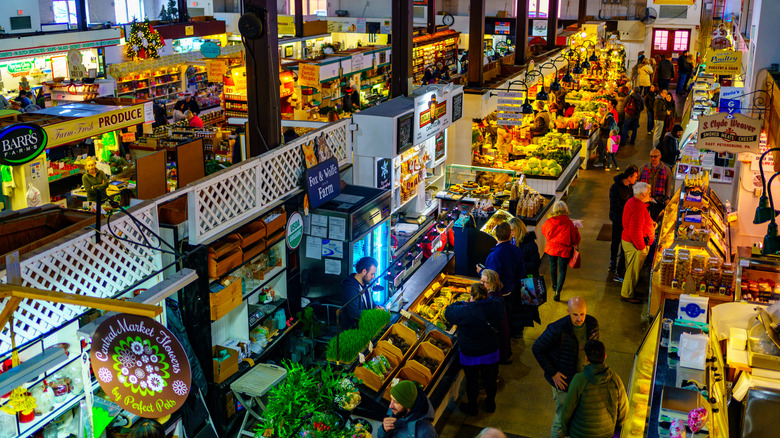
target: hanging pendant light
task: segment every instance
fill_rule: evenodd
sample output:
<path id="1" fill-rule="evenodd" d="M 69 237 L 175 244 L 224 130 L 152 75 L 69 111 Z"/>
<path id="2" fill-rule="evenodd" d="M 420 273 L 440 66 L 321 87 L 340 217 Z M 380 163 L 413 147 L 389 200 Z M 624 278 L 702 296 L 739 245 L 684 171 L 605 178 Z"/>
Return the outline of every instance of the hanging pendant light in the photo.
<path id="1" fill-rule="evenodd" d="M 572 70 L 572 71 L 575 75 L 579 75 L 583 73 L 583 69 L 581 65 L 579 59 Z"/>
<path id="2" fill-rule="evenodd" d="M 541 90 L 536 95 L 536 100 L 547 101 L 549 100 L 549 96 L 547 92 L 545 91 L 544 86 L 545 85 L 542 85 Z"/>

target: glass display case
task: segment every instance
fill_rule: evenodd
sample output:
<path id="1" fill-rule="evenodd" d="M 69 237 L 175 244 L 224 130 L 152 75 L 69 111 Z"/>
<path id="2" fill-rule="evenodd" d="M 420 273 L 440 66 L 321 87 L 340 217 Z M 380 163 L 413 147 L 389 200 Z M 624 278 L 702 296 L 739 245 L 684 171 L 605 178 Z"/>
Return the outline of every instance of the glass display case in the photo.
<path id="1" fill-rule="evenodd" d="M 644 337 L 635 355 L 630 380 L 627 385 L 628 405 L 628 413 L 620 437 L 625 438 L 644 437 L 649 415 L 649 402 L 650 392 L 653 385 L 653 373 L 660 340 L 661 317 L 656 317 Z"/>
<path id="2" fill-rule="evenodd" d="M 513 170 L 462 165 L 447 165 L 445 177 L 445 189 L 458 193 L 453 188 L 460 187 L 465 189 L 462 193 L 485 186 L 489 187 L 490 191 L 503 191 L 509 188 L 508 183 L 512 183 L 517 173 Z"/>
<path id="3" fill-rule="evenodd" d="M 735 299 L 739 301 L 747 301 L 752 303 L 765 304 L 771 305 L 780 299 L 780 260 L 773 258 L 758 255 L 750 258 L 740 258 L 737 266 L 736 287 Z"/>

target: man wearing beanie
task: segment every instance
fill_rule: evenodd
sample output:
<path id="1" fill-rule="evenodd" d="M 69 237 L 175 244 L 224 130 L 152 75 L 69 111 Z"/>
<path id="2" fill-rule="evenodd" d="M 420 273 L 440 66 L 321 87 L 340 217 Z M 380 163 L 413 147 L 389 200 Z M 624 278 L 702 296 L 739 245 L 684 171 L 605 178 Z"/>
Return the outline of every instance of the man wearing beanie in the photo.
<path id="1" fill-rule="evenodd" d="M 403 380 L 391 388 L 391 398 L 388 415 L 383 421 L 382 426 L 378 432 L 377 438 L 438 438 L 432 423 L 434 416 L 434 409 L 422 390 L 418 390 L 417 384 L 411 381 Z"/>

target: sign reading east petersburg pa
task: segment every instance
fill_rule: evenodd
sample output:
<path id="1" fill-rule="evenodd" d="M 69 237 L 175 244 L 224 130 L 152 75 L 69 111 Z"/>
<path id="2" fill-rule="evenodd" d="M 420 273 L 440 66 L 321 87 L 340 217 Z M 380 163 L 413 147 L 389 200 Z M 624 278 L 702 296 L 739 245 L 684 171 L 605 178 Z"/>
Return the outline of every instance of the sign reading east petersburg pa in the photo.
<path id="1" fill-rule="evenodd" d="M 697 148 L 720 152 L 738 153 L 742 152 L 759 153 L 759 139 L 763 120 L 751 118 L 740 114 L 730 116 L 726 113 L 718 113 L 710 116 L 700 116 Z"/>
<path id="2" fill-rule="evenodd" d="M 38 157 L 44 150 L 48 141 L 47 133 L 38 125 L 29 123 L 17 123 L 6 128 L 0 131 L 0 164 L 13 166 L 23 164 L 31 161 Z"/>
<path id="3" fill-rule="evenodd" d="M 92 337 L 92 345 L 90 353 L 92 369 L 101 387 L 111 399 L 125 410 L 144 418 L 159 418 L 171 414 L 182 407 L 190 390 L 191 378 L 189 362 L 181 345 L 169 330 L 154 320 L 146 317 L 123 314 L 119 314 L 106 319 L 97 329 Z"/>

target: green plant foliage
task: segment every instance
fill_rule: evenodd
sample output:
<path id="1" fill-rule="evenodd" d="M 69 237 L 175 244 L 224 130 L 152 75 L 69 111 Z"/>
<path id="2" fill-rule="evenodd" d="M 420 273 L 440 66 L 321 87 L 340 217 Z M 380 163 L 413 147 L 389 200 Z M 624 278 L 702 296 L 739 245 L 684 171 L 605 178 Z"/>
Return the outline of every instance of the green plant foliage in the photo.
<path id="1" fill-rule="evenodd" d="M 370 309 L 362 311 L 358 324 L 359 329 L 351 329 L 343 331 L 329 342 L 326 353 L 326 357 L 330 360 L 334 361 L 351 362 L 356 358 L 359 353 L 365 349 L 369 341 L 375 337 L 379 331 L 383 329 L 390 322 L 391 314 L 384 309 Z"/>
<path id="2" fill-rule="evenodd" d="M 386 326 L 390 321 L 391 317 L 390 313 L 383 309 L 369 309 L 363 311 L 359 319 L 359 329 L 367 334 L 371 334 L 371 338 L 380 330 Z"/>

